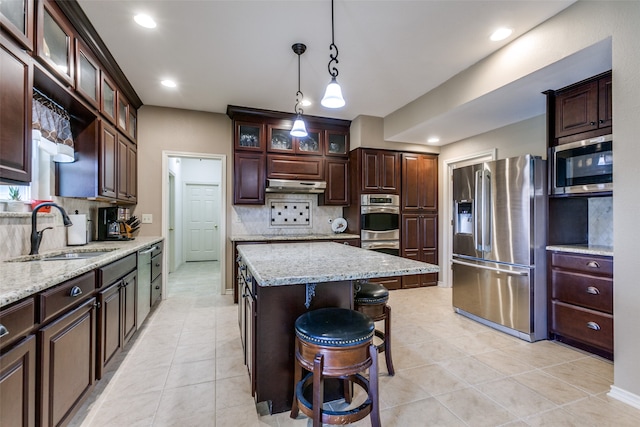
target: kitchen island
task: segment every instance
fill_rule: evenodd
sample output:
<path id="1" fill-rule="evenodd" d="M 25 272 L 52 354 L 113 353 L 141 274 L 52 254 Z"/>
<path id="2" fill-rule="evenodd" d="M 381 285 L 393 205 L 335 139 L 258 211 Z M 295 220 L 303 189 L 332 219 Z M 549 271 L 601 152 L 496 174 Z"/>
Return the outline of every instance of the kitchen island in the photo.
<path id="1" fill-rule="evenodd" d="M 245 358 L 252 386 L 252 394 L 258 404 L 262 403 L 272 413 L 284 412 L 290 409 L 293 393 L 294 335 L 294 321 L 304 312 L 324 307 L 353 308 L 353 283 L 358 280 L 365 280 L 370 278 L 439 272 L 438 266 L 337 243 L 323 242 L 308 242 L 253 245 L 238 245 L 238 285 L 241 297 L 239 304 L 239 321 Z"/>

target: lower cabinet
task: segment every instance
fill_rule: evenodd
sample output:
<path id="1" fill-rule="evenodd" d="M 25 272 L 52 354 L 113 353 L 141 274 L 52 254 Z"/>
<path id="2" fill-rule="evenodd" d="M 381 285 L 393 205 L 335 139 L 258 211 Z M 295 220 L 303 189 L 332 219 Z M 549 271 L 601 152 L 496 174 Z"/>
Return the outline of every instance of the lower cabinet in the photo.
<path id="1" fill-rule="evenodd" d="M 96 298 L 92 297 L 65 315 L 41 329 L 38 334 L 40 353 L 40 426 L 57 426 L 68 422 L 78 408 L 78 404 L 93 387 L 95 380 Z"/>
<path id="2" fill-rule="evenodd" d="M 437 214 L 402 214 L 401 234 L 401 253 L 402 257 L 433 264 L 438 264 L 437 247 Z M 429 274 L 411 275 L 402 277 L 402 288 L 408 288 L 428 286 L 433 286 L 437 285 L 438 273 L 427 273 Z"/>
<path id="3" fill-rule="evenodd" d="M 116 355 L 131 338 L 137 329 L 136 317 L 137 307 L 136 303 L 137 285 L 137 271 L 134 270 L 123 277 L 109 284 L 102 290 L 98 292 L 98 337 L 96 378 L 101 379 L 105 372 L 106 368 Z M 110 268 L 119 268 L 117 262 L 102 268 L 102 276 L 108 275 Z"/>
<path id="4" fill-rule="evenodd" d="M 548 252 L 550 308 L 549 312 L 550 338 L 584 349 L 613 360 L 613 259 L 609 257 L 559 252 Z"/>
<path id="5" fill-rule="evenodd" d="M 372 283 L 377 283 L 382 285 L 388 290 L 394 290 L 402 288 L 403 280 L 402 276 L 391 276 L 393 277 L 373 278 L 368 281 Z"/>
<path id="6" fill-rule="evenodd" d="M 0 425 L 10 427 L 35 427 L 36 401 L 36 340 L 34 335 L 29 335 L 0 356 Z"/>
<path id="7" fill-rule="evenodd" d="M 162 244 L 158 244 L 158 250 L 153 252 L 153 255 L 151 261 L 151 305 L 153 306 L 159 302 L 162 298 Z"/>

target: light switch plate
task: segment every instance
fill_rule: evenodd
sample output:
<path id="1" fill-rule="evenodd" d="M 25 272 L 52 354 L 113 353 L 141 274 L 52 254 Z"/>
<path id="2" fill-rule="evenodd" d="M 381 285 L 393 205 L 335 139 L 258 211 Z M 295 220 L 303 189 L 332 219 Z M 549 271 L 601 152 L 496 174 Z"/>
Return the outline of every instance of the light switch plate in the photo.
<path id="1" fill-rule="evenodd" d="M 142 223 L 149 224 L 150 224 L 153 222 L 153 218 L 152 214 L 142 214 Z"/>

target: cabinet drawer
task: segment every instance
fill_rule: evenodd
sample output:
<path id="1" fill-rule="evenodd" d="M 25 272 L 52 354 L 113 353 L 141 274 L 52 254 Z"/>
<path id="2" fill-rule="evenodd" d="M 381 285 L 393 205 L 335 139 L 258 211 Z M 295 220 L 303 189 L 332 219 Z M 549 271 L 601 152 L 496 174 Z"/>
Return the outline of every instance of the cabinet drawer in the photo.
<path id="1" fill-rule="evenodd" d="M 609 278 L 595 276 L 552 269 L 552 298 L 565 302 L 613 314 L 613 280 Z"/>
<path id="2" fill-rule="evenodd" d="M 5 347 L 17 339 L 27 335 L 33 328 L 35 324 L 35 302 L 33 298 L 29 298 L 2 310 L 0 313 L 0 348 Z"/>
<path id="3" fill-rule="evenodd" d="M 80 302 L 93 295 L 96 287 L 95 275 L 94 271 L 91 271 L 61 284 L 40 294 L 40 322 L 43 323 L 56 315 L 61 313 L 75 304 Z"/>
<path id="4" fill-rule="evenodd" d="M 393 276 L 389 277 L 373 278 L 369 279 L 369 282 L 373 283 L 377 283 L 382 285 L 389 290 L 402 289 L 402 276 Z"/>
<path id="5" fill-rule="evenodd" d="M 159 242 L 155 244 L 154 243 L 153 249 L 151 253 L 151 256 L 152 258 L 158 255 L 162 254 L 163 250 L 163 242 Z"/>
<path id="6" fill-rule="evenodd" d="M 267 155 L 267 177 L 275 179 L 300 179 L 319 180 L 324 178 L 324 159 L 321 157 L 316 157 L 306 156 L 302 158 L 289 155 Z"/>
<path id="7" fill-rule="evenodd" d="M 594 274 L 613 275 L 613 259 L 609 257 L 592 256 L 579 254 L 561 253 L 553 252 L 551 255 L 551 263 L 553 267 L 558 267 Z"/>
<path id="8" fill-rule="evenodd" d="M 114 282 L 133 270 L 137 268 L 136 254 L 134 253 L 111 263 L 98 269 L 99 287 L 108 285 Z"/>
<path id="9" fill-rule="evenodd" d="M 613 352 L 613 316 L 608 314 L 597 312 L 592 310 L 555 301 L 552 301 L 552 328 L 554 333 L 570 338 Z"/>
<path id="10" fill-rule="evenodd" d="M 154 256 L 151 260 L 151 280 L 154 281 L 162 272 L 162 258 L 161 253 L 160 255 Z"/>
<path id="11" fill-rule="evenodd" d="M 155 305 L 161 299 L 162 291 L 162 280 L 160 276 L 157 278 L 151 284 L 151 306 Z"/>

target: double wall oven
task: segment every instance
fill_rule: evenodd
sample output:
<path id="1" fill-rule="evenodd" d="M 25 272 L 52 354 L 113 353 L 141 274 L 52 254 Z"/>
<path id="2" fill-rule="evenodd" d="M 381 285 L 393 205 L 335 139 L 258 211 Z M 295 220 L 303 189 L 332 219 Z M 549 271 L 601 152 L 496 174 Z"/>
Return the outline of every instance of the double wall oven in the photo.
<path id="1" fill-rule="evenodd" d="M 361 199 L 361 247 L 364 249 L 374 250 L 385 253 L 398 256 L 400 252 L 399 235 L 400 211 L 398 195 L 371 194 L 362 194 Z"/>

